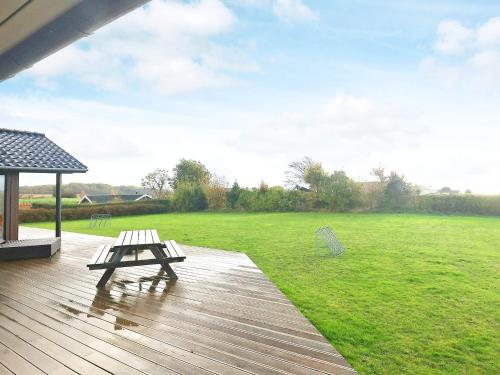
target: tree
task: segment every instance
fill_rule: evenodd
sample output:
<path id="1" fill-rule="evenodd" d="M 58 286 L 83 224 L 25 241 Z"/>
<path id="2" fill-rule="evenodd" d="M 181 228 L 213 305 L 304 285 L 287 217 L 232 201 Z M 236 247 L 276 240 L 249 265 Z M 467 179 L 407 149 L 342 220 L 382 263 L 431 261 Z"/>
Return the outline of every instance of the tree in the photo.
<path id="1" fill-rule="evenodd" d="M 313 192 L 318 193 L 319 189 L 319 185 L 323 177 L 325 177 L 327 174 L 322 167 L 321 163 L 313 161 L 310 157 L 304 157 L 302 160 L 296 161 L 289 164 L 289 170 L 286 171 L 286 184 L 290 186 L 295 186 L 305 184 L 307 184 Z"/>
<path id="2" fill-rule="evenodd" d="M 355 185 L 354 181 L 349 178 L 344 171 L 335 171 L 332 175 L 324 177 L 321 181 L 319 187 L 320 202 L 327 207 L 340 211 L 344 211 L 353 207 L 356 199 L 358 200 L 359 190 Z"/>
<path id="3" fill-rule="evenodd" d="M 304 178 L 307 169 L 310 165 L 314 163 L 311 158 L 306 156 L 301 160 L 292 162 L 288 165 L 289 169 L 285 173 L 286 178 L 285 180 L 285 184 L 291 187 L 294 187 L 301 184 L 305 183 Z"/>
<path id="4" fill-rule="evenodd" d="M 316 193 L 319 193 L 321 183 L 324 179 L 327 174 L 322 167 L 320 163 L 316 163 L 307 169 L 304 177 L 304 181 L 308 184 L 311 190 Z"/>
<path id="5" fill-rule="evenodd" d="M 180 211 L 197 211 L 206 209 L 208 206 L 207 198 L 203 189 L 201 185 L 193 183 L 187 182 L 182 183 L 178 184 L 173 197 L 173 202 L 176 209 Z"/>
<path id="6" fill-rule="evenodd" d="M 360 183 L 359 185 L 360 189 L 360 193 L 363 197 L 366 207 L 371 210 L 374 210 L 380 207 L 383 199 L 384 192 L 388 182 L 389 176 L 386 176 L 384 167 L 378 167 L 372 169 L 370 174 L 376 177 L 377 181 L 372 182 Z"/>
<path id="7" fill-rule="evenodd" d="M 229 205 L 231 208 L 235 208 L 241 192 L 241 189 L 237 182 L 235 181 L 231 188 L 227 193 L 227 201 Z"/>
<path id="8" fill-rule="evenodd" d="M 153 196 L 158 199 L 164 198 L 169 189 L 167 184 L 169 180 L 169 176 L 167 170 L 158 168 L 152 172 L 148 173 L 141 181 L 141 186 L 145 188 L 150 191 Z"/>
<path id="9" fill-rule="evenodd" d="M 387 184 L 384 191 L 383 196 L 382 206 L 387 209 L 401 209 L 406 207 L 410 202 L 411 197 L 414 193 L 412 185 L 405 181 L 404 176 L 400 176 L 395 172 L 391 172 L 391 173 L 387 180 Z"/>
<path id="10" fill-rule="evenodd" d="M 228 185 L 226 180 L 222 177 L 213 174 L 208 184 L 205 185 L 205 193 L 207 200 L 208 204 L 208 208 L 214 210 L 219 210 L 225 208 L 227 203 L 227 199 Z"/>
<path id="11" fill-rule="evenodd" d="M 262 180 L 261 181 L 261 182 L 258 189 L 260 195 L 261 194 L 266 194 L 269 189 L 269 185 Z"/>
<path id="12" fill-rule="evenodd" d="M 179 184 L 188 183 L 195 184 L 201 186 L 208 183 L 210 179 L 211 175 L 205 165 L 198 161 L 185 159 L 181 159 L 178 163 L 173 170 L 173 177 L 169 180 L 170 186 L 175 190 Z"/>
<path id="13" fill-rule="evenodd" d="M 387 182 L 388 178 L 385 174 L 385 169 L 382 167 L 376 167 L 378 168 L 373 168 L 371 172 L 372 175 L 378 178 L 380 183 L 384 183 Z"/>

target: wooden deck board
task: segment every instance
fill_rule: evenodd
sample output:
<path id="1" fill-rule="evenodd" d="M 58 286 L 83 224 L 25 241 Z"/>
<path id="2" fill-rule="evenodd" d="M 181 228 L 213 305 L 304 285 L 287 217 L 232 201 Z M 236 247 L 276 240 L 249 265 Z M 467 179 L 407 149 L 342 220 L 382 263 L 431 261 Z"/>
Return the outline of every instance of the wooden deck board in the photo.
<path id="1" fill-rule="evenodd" d="M 101 243 L 113 243 L 115 239 L 64 232 L 62 250 L 50 259 L 35 259 L 0 263 L 0 373 L 17 373 L 30 370 L 46 373 L 97 373 L 105 371 L 113 373 L 204 374 L 298 374 L 309 375 L 332 374 L 356 374 L 351 367 L 265 276 L 248 257 L 240 253 L 181 246 L 187 257 L 185 262 L 172 265 L 180 279 L 173 281 L 159 273 L 159 265 L 118 269 L 104 290 L 97 290 L 94 285 L 103 272 L 86 270 L 85 264 Z M 20 228 L 23 238 L 47 236 L 48 231 Z M 141 242 L 144 236 L 138 232 L 136 241 Z"/>

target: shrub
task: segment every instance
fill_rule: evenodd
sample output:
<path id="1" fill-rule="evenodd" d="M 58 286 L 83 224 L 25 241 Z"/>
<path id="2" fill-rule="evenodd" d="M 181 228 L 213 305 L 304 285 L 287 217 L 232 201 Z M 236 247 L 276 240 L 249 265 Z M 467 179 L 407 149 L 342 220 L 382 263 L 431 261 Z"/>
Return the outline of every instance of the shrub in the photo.
<path id="1" fill-rule="evenodd" d="M 161 201 L 134 202 L 115 204 L 107 204 L 89 205 L 73 207 L 63 207 L 61 214 L 63 220 L 88 219 L 93 214 L 104 213 L 108 213 L 114 216 L 120 216 L 137 215 L 159 213 L 169 212 L 171 209 L 171 203 L 166 199 Z M 29 210 L 21 210 L 19 216 L 20 222 L 28 223 L 29 222 L 52 221 L 55 219 L 55 207 L 49 208 L 33 208 Z"/>
<path id="2" fill-rule="evenodd" d="M 212 210 L 220 210 L 226 208 L 227 204 L 227 194 L 228 192 L 227 183 L 224 179 L 214 175 L 210 179 L 209 183 L 204 186 L 204 190 L 207 200 L 208 208 Z"/>
<path id="3" fill-rule="evenodd" d="M 254 189 L 239 189 L 239 196 L 235 206 L 238 209 L 246 211 L 265 211 L 269 212 L 276 211 L 303 211 L 310 210 L 314 207 L 315 194 L 296 190 L 286 190 L 279 186 L 270 187 L 262 185 L 258 188 Z"/>
<path id="4" fill-rule="evenodd" d="M 231 188 L 227 193 L 227 202 L 230 208 L 235 208 L 241 192 L 241 189 L 237 182 L 234 182 L 233 186 Z"/>
<path id="5" fill-rule="evenodd" d="M 420 196 L 416 198 L 414 207 L 417 212 L 434 213 L 457 214 L 491 215 L 500 215 L 500 196 L 481 196 L 469 194 L 455 194 L 453 195 L 430 195 Z"/>
<path id="6" fill-rule="evenodd" d="M 319 200 L 322 207 L 332 209 L 338 211 L 345 211 L 352 208 L 360 201 L 359 194 L 359 189 L 351 179 L 342 171 L 335 171 L 331 176 L 324 176 L 319 185 Z"/>
<path id="7" fill-rule="evenodd" d="M 407 182 L 405 180 L 403 176 L 399 176 L 396 172 L 392 172 L 388 178 L 387 183 L 383 192 L 381 204 L 381 208 L 384 210 L 393 211 L 400 211 L 408 208 L 413 196 L 415 196 L 415 192 L 413 191 L 413 187 Z"/>
<path id="8" fill-rule="evenodd" d="M 178 185 L 174 193 L 173 200 L 173 204 L 176 210 L 183 211 L 198 211 L 206 209 L 208 206 L 207 198 L 203 189 L 199 184 L 191 183 L 183 183 Z"/>
<path id="9" fill-rule="evenodd" d="M 241 189 L 239 196 L 239 198 L 236 204 L 236 207 L 243 210 L 250 211 L 254 210 L 255 206 L 256 196 L 256 192 L 248 189 Z"/>
<path id="10" fill-rule="evenodd" d="M 32 202 L 32 206 L 31 207 L 35 209 L 38 208 L 46 208 L 51 209 L 55 208 L 55 202 L 51 203 L 41 203 L 34 201 L 36 202 Z M 78 207 L 81 206 L 77 203 L 70 204 L 64 203 L 63 204 L 64 208 L 71 208 Z"/>

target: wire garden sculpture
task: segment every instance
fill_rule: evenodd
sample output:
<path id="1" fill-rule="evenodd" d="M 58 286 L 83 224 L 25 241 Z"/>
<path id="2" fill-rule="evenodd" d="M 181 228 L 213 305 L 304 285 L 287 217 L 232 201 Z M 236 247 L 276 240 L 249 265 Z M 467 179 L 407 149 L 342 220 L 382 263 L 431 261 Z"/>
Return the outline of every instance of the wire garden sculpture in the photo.
<path id="1" fill-rule="evenodd" d="M 111 226 L 111 222 L 112 216 L 111 214 L 93 214 L 90 219 L 89 226 L 89 228 L 104 227 L 107 225 Z"/>
<path id="2" fill-rule="evenodd" d="M 331 227 L 320 227 L 315 233 L 316 251 L 317 255 L 324 256 L 331 256 L 335 257 L 340 255 L 344 253 L 345 249 L 341 242 L 337 238 Z"/>

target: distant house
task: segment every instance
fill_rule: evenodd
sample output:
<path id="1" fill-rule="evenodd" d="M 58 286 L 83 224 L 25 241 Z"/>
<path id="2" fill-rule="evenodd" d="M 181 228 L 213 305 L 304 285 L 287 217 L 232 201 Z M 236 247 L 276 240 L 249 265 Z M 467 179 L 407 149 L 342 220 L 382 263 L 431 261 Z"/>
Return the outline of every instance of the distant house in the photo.
<path id="1" fill-rule="evenodd" d="M 423 196 L 424 195 L 435 195 L 440 194 L 439 190 L 437 190 L 430 186 L 425 186 L 421 185 L 417 187 L 420 193 L 419 195 Z"/>
<path id="2" fill-rule="evenodd" d="M 128 202 L 146 200 L 150 200 L 153 198 L 147 194 L 109 194 L 107 195 L 83 195 L 80 199 L 79 204 L 101 204 L 119 202 Z"/>
<path id="3" fill-rule="evenodd" d="M 311 192 L 311 189 L 298 185 L 295 185 L 294 190 L 296 190 L 304 192 Z"/>

